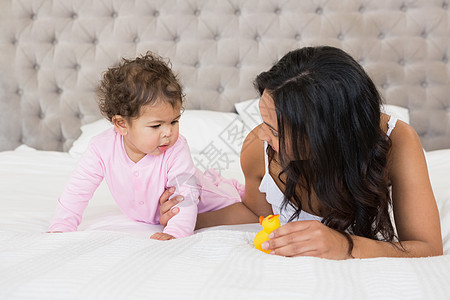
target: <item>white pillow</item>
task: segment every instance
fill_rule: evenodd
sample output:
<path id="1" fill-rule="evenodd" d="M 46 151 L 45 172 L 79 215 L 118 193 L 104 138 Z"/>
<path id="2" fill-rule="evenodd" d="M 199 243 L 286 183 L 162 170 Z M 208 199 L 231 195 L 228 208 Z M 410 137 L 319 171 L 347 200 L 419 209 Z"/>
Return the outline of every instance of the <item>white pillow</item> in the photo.
<path id="1" fill-rule="evenodd" d="M 180 122 L 180 134 L 185 137 L 189 145 L 194 164 L 202 171 L 212 168 L 216 170 L 223 176 L 227 178 L 234 178 L 243 183 L 243 177 L 240 166 L 240 153 L 243 142 L 249 131 L 242 121 L 238 114 L 234 113 L 221 112 L 202 110 L 186 110 L 182 115 Z"/>
<path id="2" fill-rule="evenodd" d="M 252 99 L 241 102 L 235 104 L 235 108 L 244 123 L 249 131 L 253 130 L 255 127 L 263 122 L 260 114 L 259 105 L 259 98 L 257 99 Z"/>
<path id="3" fill-rule="evenodd" d="M 74 142 L 72 146 L 68 152 L 71 155 L 75 157 L 80 157 L 87 149 L 91 138 L 99 134 L 109 128 L 113 126 L 108 120 L 104 119 L 100 119 L 94 122 L 84 125 L 80 128 L 82 132 L 80 136 Z"/>
<path id="4" fill-rule="evenodd" d="M 242 121 L 238 114 L 234 113 L 203 110 L 187 110 L 183 112 L 180 121 L 180 134 L 186 138 L 190 147 L 191 152 L 198 153 L 203 151 L 212 142 L 228 153 L 240 153 L 241 147 L 246 134 L 246 130 Z"/>

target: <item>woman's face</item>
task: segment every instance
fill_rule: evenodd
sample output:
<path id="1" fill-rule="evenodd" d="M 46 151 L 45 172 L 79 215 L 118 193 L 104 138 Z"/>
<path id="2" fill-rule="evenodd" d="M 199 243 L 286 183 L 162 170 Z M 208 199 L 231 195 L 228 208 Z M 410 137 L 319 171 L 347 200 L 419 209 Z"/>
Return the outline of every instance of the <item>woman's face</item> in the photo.
<path id="1" fill-rule="evenodd" d="M 260 98 L 259 105 L 260 112 L 263 120 L 263 123 L 258 133 L 258 138 L 266 142 L 272 147 L 274 151 L 279 152 L 279 137 L 277 125 L 277 119 L 274 102 L 270 94 L 264 91 Z"/>

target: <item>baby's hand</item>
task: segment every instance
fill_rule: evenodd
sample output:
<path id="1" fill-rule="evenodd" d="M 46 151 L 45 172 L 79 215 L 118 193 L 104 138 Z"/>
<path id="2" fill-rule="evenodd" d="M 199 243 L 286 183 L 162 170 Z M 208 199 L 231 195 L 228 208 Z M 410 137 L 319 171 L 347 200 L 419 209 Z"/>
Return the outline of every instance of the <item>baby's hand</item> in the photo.
<path id="1" fill-rule="evenodd" d="M 151 239 L 162 240 L 169 240 L 174 239 L 176 238 L 171 235 L 166 233 L 159 232 L 155 233 L 150 237 Z"/>

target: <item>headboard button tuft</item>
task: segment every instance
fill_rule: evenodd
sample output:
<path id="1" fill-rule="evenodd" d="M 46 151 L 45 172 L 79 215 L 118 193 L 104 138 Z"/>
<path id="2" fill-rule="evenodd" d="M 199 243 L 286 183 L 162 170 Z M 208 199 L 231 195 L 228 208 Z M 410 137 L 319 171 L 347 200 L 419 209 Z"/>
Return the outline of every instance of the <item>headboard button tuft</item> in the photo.
<path id="1" fill-rule="evenodd" d="M 130 1 L 124 6 L 117 0 L 87 1 L 67 0 L 61 1 L 4 0 L 7 5 L 0 8 L 0 23 L 11 25 L 4 28 L 0 42 L 5 50 L 0 57 L 0 96 L 12 97 L 9 109 L 4 109 L 4 114 L 13 120 L 18 113 L 8 115 L 10 110 L 20 110 L 21 117 L 58 127 L 59 123 L 66 139 L 63 149 L 69 147 L 79 134 L 79 125 L 100 116 L 97 106 L 91 103 L 83 105 L 83 118 L 78 104 L 89 98 L 95 99 L 98 80 L 107 68 L 118 63 L 121 57 L 129 58 L 149 50 L 169 59 L 185 85 L 186 109 L 208 109 L 234 112 L 232 102 L 253 98 L 257 95 L 251 83 L 259 72 L 267 69 L 275 60 L 294 48 L 309 45 L 333 44 L 348 51 L 371 75 L 387 103 L 399 103 L 410 109 L 416 104 L 416 111 L 411 114 L 411 124 L 420 133 L 434 117 L 428 110 L 441 109 L 449 119 L 448 107 L 442 109 L 440 102 L 450 104 L 447 89 L 449 77 L 448 26 L 449 0 L 437 0 L 343 1 L 338 5 L 327 0 L 309 1 L 276 1 L 170 0 L 162 1 L 146 0 Z M 56 140 L 63 133 L 33 128 L 34 123 L 11 120 L 18 135 L 8 134 L 9 127 L 0 128 L 0 136 L 8 140 L 3 144 L 7 148 L 16 147 L 21 132 L 31 146 L 41 149 L 62 147 Z M 448 133 L 430 131 L 438 138 L 445 137 L 444 144 L 450 147 Z M 423 138 L 424 149 L 433 149 L 434 144 Z M 45 108 L 45 119 L 39 120 L 39 107 Z M 211 96 L 217 103 L 211 103 Z"/>

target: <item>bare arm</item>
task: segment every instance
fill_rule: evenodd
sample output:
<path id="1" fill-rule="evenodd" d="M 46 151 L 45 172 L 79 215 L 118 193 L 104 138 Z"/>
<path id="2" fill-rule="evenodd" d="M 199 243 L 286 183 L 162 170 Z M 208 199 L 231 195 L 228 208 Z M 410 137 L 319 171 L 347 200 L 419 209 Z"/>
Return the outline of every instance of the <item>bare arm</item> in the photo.
<path id="1" fill-rule="evenodd" d="M 392 143 L 391 155 L 389 160 L 390 168 L 389 174 L 392 182 L 392 192 L 394 216 L 399 239 L 406 251 L 393 247 L 388 243 L 372 241 L 359 237 L 354 237 L 355 246 L 354 255 L 358 257 L 392 256 L 415 257 L 441 255 L 443 250 L 439 214 L 429 178 L 428 171 L 425 158 L 419 138 L 413 128 L 400 120 L 391 135 Z"/>

